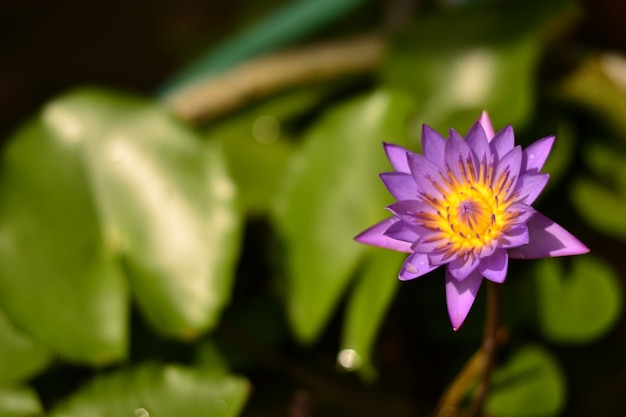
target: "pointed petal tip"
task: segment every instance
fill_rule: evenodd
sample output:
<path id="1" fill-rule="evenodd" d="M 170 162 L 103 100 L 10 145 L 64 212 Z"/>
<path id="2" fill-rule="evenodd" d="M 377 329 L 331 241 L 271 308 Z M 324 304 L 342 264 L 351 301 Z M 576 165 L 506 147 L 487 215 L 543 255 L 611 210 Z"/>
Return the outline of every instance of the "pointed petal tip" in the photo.
<path id="1" fill-rule="evenodd" d="M 395 224 L 399 220 L 395 217 L 392 217 L 378 223 L 362 232 L 353 238 L 357 242 L 363 244 L 394 250 L 396 251 L 409 253 L 412 252 L 410 243 L 394 239 L 389 237 L 384 234 L 391 225 Z"/>
<path id="2" fill-rule="evenodd" d="M 484 131 L 488 141 L 491 141 L 495 135 L 494 129 L 492 125 L 492 123 L 488 114 L 486 110 L 483 110 L 478 120 L 480 124 Z"/>
<path id="3" fill-rule="evenodd" d="M 529 243 L 525 245 L 508 249 L 509 257 L 517 259 L 534 259 L 552 257 L 580 255 L 590 252 L 588 247 L 566 230 L 555 222 L 540 213 L 536 212 L 527 223 L 529 234 Z"/>

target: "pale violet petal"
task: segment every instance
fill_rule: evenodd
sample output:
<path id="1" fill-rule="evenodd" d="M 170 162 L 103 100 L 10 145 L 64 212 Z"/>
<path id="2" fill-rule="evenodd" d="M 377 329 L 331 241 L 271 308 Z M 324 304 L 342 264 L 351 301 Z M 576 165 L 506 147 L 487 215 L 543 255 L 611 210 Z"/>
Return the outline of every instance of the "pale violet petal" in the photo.
<path id="1" fill-rule="evenodd" d="M 437 268 L 439 266 L 431 266 L 429 263 L 426 254 L 414 252 L 407 257 L 403 265 L 399 274 L 399 279 L 404 281 L 416 278 L 421 276 Z"/>
<path id="2" fill-rule="evenodd" d="M 391 164 L 396 171 L 405 173 L 409 173 L 409 169 L 407 161 L 407 153 L 410 153 L 410 151 L 398 145 L 393 144 L 389 143 L 382 143 L 387 156 Z"/>
<path id="3" fill-rule="evenodd" d="M 412 177 L 421 191 L 426 195 L 437 198 L 441 195 L 435 184 L 440 184 L 441 189 L 446 187 L 441 184 L 441 174 L 438 167 L 434 163 L 424 156 L 419 154 L 408 154 L 408 162 Z"/>
<path id="4" fill-rule="evenodd" d="M 493 139 L 495 135 L 493 126 L 488 114 L 486 111 L 483 111 L 480 116 L 478 120 L 478 121 L 483 129 L 487 139 L 489 142 Z"/>
<path id="5" fill-rule="evenodd" d="M 450 320 L 454 331 L 457 331 L 463 324 L 474 302 L 483 278 L 481 274 L 477 271 L 469 275 L 464 280 L 460 281 L 453 277 L 446 268 L 446 273 L 445 282 L 447 307 Z"/>
<path id="6" fill-rule="evenodd" d="M 481 259 L 477 270 L 482 274 L 482 276 L 494 282 L 501 283 L 506 279 L 508 264 L 508 257 L 506 249 L 497 249 L 491 256 Z"/>
<path id="7" fill-rule="evenodd" d="M 493 152 L 497 155 L 498 159 L 503 158 L 505 154 L 509 153 L 515 146 L 514 141 L 514 134 L 512 126 L 507 126 L 498 132 L 490 143 Z"/>
<path id="8" fill-rule="evenodd" d="M 473 256 L 468 256 L 466 260 L 460 257 L 453 259 L 448 265 L 448 270 L 452 276 L 459 280 L 463 280 L 467 278 L 471 273 L 475 271 L 478 265 L 478 259 Z"/>
<path id="9" fill-rule="evenodd" d="M 380 177 L 386 187 L 395 199 L 399 201 L 404 200 L 414 200 L 418 197 L 419 193 L 418 187 L 413 178 L 412 175 L 400 172 L 390 172 L 386 173 L 381 173 Z"/>
<path id="10" fill-rule="evenodd" d="M 544 189 L 549 179 L 549 175 L 545 173 L 534 173 L 530 174 L 526 174 L 519 177 L 516 186 L 516 193 L 519 200 L 529 205 L 533 203 Z"/>
<path id="11" fill-rule="evenodd" d="M 553 221 L 541 214 L 537 212 L 530 219 L 527 224 L 529 235 L 529 243 L 518 247 L 508 249 L 509 257 L 516 259 L 531 259 L 582 254 L 589 252 L 587 247 L 570 233 Z"/>
<path id="12" fill-rule="evenodd" d="M 390 226 L 399 221 L 397 217 L 392 217 L 376 224 L 355 237 L 356 241 L 361 243 L 379 247 L 408 253 L 412 252 L 411 247 L 411 243 L 393 239 L 383 234 Z"/>
<path id="13" fill-rule="evenodd" d="M 530 240 L 527 224 L 523 224 L 508 231 L 500 238 L 498 243 L 499 247 L 506 248 L 511 248 L 527 244 Z"/>
<path id="14" fill-rule="evenodd" d="M 422 151 L 424 156 L 434 163 L 442 164 L 444 160 L 445 139 L 438 132 L 426 125 L 423 125 L 422 130 Z"/>
<path id="15" fill-rule="evenodd" d="M 479 162 L 484 161 L 491 161 L 491 150 L 485 132 L 480 123 L 477 122 L 471 127 L 466 136 L 466 141 L 469 146 Z"/>
<path id="16" fill-rule="evenodd" d="M 473 164 L 475 170 L 477 167 L 477 162 L 469 146 L 460 134 L 452 129 L 451 128 L 449 137 L 446 142 L 445 151 L 445 165 L 450 174 L 454 176 L 458 182 L 463 183 L 466 181 L 467 176 L 464 170 L 470 160 Z"/>
<path id="17" fill-rule="evenodd" d="M 555 140 L 555 136 L 548 136 L 533 143 L 526 148 L 523 153 L 522 172 L 539 172 L 542 168 L 549 155 L 553 144 Z"/>

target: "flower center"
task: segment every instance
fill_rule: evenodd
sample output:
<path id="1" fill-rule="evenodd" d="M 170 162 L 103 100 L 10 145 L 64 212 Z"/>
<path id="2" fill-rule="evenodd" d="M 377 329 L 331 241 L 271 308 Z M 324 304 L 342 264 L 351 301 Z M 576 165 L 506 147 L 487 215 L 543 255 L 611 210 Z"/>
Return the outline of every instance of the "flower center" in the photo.
<path id="1" fill-rule="evenodd" d="M 513 197 L 507 197 L 514 182 L 507 169 L 497 178 L 493 178 L 493 168 L 484 163 L 480 167 L 478 175 L 474 174 L 473 167 L 469 164 L 462 169 L 463 177 L 459 180 L 449 171 L 447 177 L 442 175 L 441 181 L 433 184 L 441 191 L 442 198 L 437 199 L 423 194 L 422 199 L 433 208 L 433 212 L 422 212 L 417 214 L 422 226 L 438 233 L 430 237 L 428 241 L 438 243 L 437 248 L 446 250 L 449 254 L 465 255 L 471 253 L 477 254 L 483 247 L 488 246 L 499 239 L 510 226 L 511 222 L 517 214 L 507 210 L 513 201 Z"/>

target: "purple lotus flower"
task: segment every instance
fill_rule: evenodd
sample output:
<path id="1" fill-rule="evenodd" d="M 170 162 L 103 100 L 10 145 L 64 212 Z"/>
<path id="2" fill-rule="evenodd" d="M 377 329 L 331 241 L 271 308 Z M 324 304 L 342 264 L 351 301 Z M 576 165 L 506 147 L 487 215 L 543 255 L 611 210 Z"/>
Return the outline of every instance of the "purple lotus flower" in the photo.
<path id="1" fill-rule="evenodd" d="M 424 124 L 422 135 L 423 156 L 396 145 L 384 144 L 386 153 L 395 171 L 381 174 L 381 179 L 397 202 L 387 207 L 393 216 L 373 226 L 356 237 L 358 242 L 409 253 L 399 273 L 401 281 L 416 278 L 446 264 L 445 283 L 448 312 L 454 330 L 458 330 L 464 321 L 475 299 L 483 278 L 501 284 L 506 277 L 509 258 L 526 259 L 572 255 L 585 253 L 590 250 L 571 234 L 551 220 L 534 210 L 531 206 L 546 185 L 549 175 L 540 171 L 548 156 L 554 140 L 553 136 L 543 138 L 522 150 L 520 146 L 515 146 L 513 129 L 510 125 L 495 134 L 487 113 L 483 113 L 464 138 L 451 128 L 448 140 Z"/>

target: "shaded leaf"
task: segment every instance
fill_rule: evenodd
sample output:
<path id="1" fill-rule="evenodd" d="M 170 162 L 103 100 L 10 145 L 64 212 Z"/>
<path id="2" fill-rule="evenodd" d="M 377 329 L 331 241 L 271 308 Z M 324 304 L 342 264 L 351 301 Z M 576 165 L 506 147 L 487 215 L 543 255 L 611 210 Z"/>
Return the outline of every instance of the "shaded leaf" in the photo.
<path id="1" fill-rule="evenodd" d="M 571 269 L 566 271 L 559 259 L 546 259 L 537 262 L 535 272 L 538 295 L 539 317 L 540 327 L 545 336 L 557 342 L 580 343 L 589 342 L 601 336 L 613 326 L 620 316 L 622 305 L 622 293 L 617 275 L 607 263 L 591 255 L 571 259 Z"/>
<path id="2" fill-rule="evenodd" d="M 240 218 L 236 210 L 234 186 L 226 172 L 221 154 L 214 143 L 205 143 L 160 107 L 137 98 L 94 90 L 82 90 L 63 97 L 46 106 L 42 114 L 13 137 L 3 156 L 0 195 L 9 202 L 0 206 L 0 302 L 14 322 L 63 355 L 76 360 L 98 363 L 125 356 L 129 305 L 126 273 L 141 308 L 153 325 L 164 333 L 190 337 L 213 326 L 230 295 L 233 265 L 238 249 Z"/>
<path id="3" fill-rule="evenodd" d="M 384 84 L 410 91 L 416 98 L 420 106 L 419 115 L 412 123 L 411 139 L 419 138 L 423 122 L 445 134 L 451 126 L 463 133 L 474 123 L 483 109 L 488 111 L 497 130 L 509 124 L 518 126 L 527 120 L 534 100 L 534 77 L 536 64 L 547 36 L 546 23 L 554 27 L 555 19 L 571 17 L 569 2 L 563 1 L 544 2 L 534 1 L 521 3 L 494 3 L 429 15 L 416 21 L 411 28 L 396 39 L 390 55 L 382 69 L 381 76 Z"/>
<path id="4" fill-rule="evenodd" d="M 11 321 L 53 349 L 72 359 L 93 362 L 106 362 L 125 356 L 127 340 L 128 290 L 119 264 L 111 251 L 103 250 L 106 240 L 98 223 L 97 209 L 90 197 L 90 186 L 78 147 L 81 138 L 75 135 L 78 128 L 73 119 L 59 119 L 57 124 L 49 122 L 45 115 L 27 125 L 12 137 L 2 156 L 0 168 L 0 245 L 0 303 Z"/>
<path id="5" fill-rule="evenodd" d="M 355 287 L 348 301 L 342 337 L 341 350 L 339 354 L 339 364 L 349 370 L 356 370 L 366 379 L 371 379 L 375 377 L 375 370 L 372 361 L 372 353 L 378 331 L 381 325 L 399 282 L 397 276 L 400 267 L 406 254 L 397 252 L 376 250 L 364 265 Z"/>
<path id="6" fill-rule="evenodd" d="M 0 309 L 0 383 L 10 382 L 25 379 L 37 373 L 46 367 L 50 361 L 51 355 L 49 351 L 42 345 L 14 327 L 14 326 Z"/>
<path id="7" fill-rule="evenodd" d="M 286 174 L 287 181 L 278 198 L 273 218 L 284 241 L 288 284 L 287 298 L 288 318 L 298 339 L 308 343 L 318 336 L 348 282 L 364 248 L 352 241 L 355 235 L 385 217 L 384 206 L 390 202 L 390 197 L 376 176 L 379 172 L 391 169 L 382 149 L 381 141 L 404 142 L 406 121 L 412 106 L 411 100 L 402 94 L 385 91 L 380 91 L 342 105 L 326 114 L 305 138 L 305 142 Z"/>
<path id="8" fill-rule="evenodd" d="M 496 417 L 547 417 L 557 415 L 564 406 L 566 397 L 566 383 L 558 364 L 551 354 L 539 346 L 526 346 L 518 351 L 501 367 L 494 372 L 492 379 L 492 385 L 485 405 L 486 413 Z"/>
<path id="9" fill-rule="evenodd" d="M 164 365 L 148 364 L 132 369 L 117 371 L 108 375 L 96 377 L 68 399 L 57 406 L 49 413 L 49 417 L 123 417 L 134 416 L 136 410 L 144 409 L 152 417 L 184 416 L 189 417 L 233 417 L 238 415 L 243 407 L 249 393 L 249 383 L 243 378 L 204 368 L 197 369 L 174 365 Z"/>
<path id="10" fill-rule="evenodd" d="M 0 385 L 0 415 L 3 417 L 33 417 L 43 415 L 43 409 L 35 391 L 28 387 L 20 386 L 6 386 Z"/>
<path id="11" fill-rule="evenodd" d="M 299 115 L 319 102 L 327 93 L 316 87 L 285 93 L 248 108 L 224 120 L 211 124 L 207 130 L 207 137 L 220 143 L 223 149 L 230 171 L 239 191 L 241 203 L 245 210 L 251 214 L 268 213 L 284 173 L 285 168 L 295 149 L 285 125 L 292 117 Z"/>
<path id="12" fill-rule="evenodd" d="M 570 193 L 574 206 L 583 218 L 593 226 L 602 232 L 618 238 L 626 239 L 626 218 L 623 214 L 626 201 L 626 155 L 606 144 L 599 142 L 588 147 L 583 154 L 588 165 L 594 174 L 594 178 L 587 176 L 580 176 L 573 183 L 570 189 Z"/>

